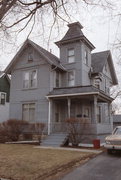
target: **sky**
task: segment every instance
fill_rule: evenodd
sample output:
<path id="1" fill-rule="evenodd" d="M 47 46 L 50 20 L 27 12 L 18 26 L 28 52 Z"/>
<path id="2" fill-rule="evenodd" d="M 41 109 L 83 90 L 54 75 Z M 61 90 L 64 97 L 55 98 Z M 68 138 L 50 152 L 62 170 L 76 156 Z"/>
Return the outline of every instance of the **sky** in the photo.
<path id="1" fill-rule="evenodd" d="M 115 1 L 115 7 L 113 9 L 101 7 L 87 6 L 83 3 L 78 3 L 77 7 L 71 6 L 67 6 L 67 9 L 69 14 L 69 18 L 63 16 L 65 15 L 61 15 L 65 18 L 63 19 L 68 19 L 69 23 L 79 21 L 82 25 L 84 27 L 82 31 L 83 31 L 84 35 L 89 39 L 96 48 L 93 52 L 103 51 L 109 49 L 111 50 L 113 57 L 114 63 L 116 67 L 117 72 L 119 72 L 120 71 L 118 62 L 119 62 L 118 55 L 117 51 L 114 45 L 116 42 L 119 37 L 120 39 L 120 17 L 115 15 L 120 12 L 119 4 L 121 4 L 119 0 L 117 0 L 117 1 L 113 0 L 113 2 Z M 33 41 L 46 49 L 50 51 L 54 54 L 59 57 L 59 48 L 53 43 L 61 39 L 67 31 L 68 30 L 67 23 L 60 20 L 58 24 L 59 24 L 59 29 L 57 25 L 55 25 L 52 30 L 51 37 L 49 40 L 50 31 L 53 21 L 52 16 L 51 16 L 48 11 L 44 16 L 44 20 L 43 21 L 44 23 L 41 22 L 41 18 L 37 20 L 35 27 L 29 37 Z M 3 69 L 8 65 L 23 43 L 26 39 L 29 31 L 30 31 L 31 24 L 29 25 L 27 29 L 16 35 L 16 33 L 9 34 L 12 36 L 5 38 L 3 35 L 1 39 L 0 50 L 0 65 L 1 69 Z M 14 33 L 15 31 L 19 26 L 18 26 L 13 29 Z"/>

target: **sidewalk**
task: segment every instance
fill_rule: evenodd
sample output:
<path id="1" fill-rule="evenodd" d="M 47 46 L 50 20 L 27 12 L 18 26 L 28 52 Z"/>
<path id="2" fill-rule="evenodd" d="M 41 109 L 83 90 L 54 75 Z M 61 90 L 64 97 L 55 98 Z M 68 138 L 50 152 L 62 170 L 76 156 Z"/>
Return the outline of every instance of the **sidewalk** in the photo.
<path id="1" fill-rule="evenodd" d="M 78 151 L 83 152 L 87 152 L 92 153 L 99 154 L 103 152 L 102 150 L 97 150 L 91 149 L 93 150 L 89 149 L 84 149 L 74 148 L 60 147 L 55 147 L 47 146 L 49 147 L 45 146 L 35 146 L 34 148 L 48 149 L 54 149 L 61 150 L 72 151 L 76 151 L 80 152 Z"/>

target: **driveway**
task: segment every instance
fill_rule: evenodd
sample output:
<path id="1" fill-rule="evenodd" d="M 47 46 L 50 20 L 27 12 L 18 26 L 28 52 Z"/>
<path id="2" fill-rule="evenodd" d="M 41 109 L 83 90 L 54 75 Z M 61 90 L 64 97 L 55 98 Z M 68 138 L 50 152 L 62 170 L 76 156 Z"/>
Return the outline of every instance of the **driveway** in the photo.
<path id="1" fill-rule="evenodd" d="M 70 173 L 66 175 L 62 178 L 58 179 L 59 180 L 121 180 L 121 154 L 119 155 L 108 155 L 106 152 L 98 156 L 93 159 L 92 159 L 85 164 L 77 168 Z"/>

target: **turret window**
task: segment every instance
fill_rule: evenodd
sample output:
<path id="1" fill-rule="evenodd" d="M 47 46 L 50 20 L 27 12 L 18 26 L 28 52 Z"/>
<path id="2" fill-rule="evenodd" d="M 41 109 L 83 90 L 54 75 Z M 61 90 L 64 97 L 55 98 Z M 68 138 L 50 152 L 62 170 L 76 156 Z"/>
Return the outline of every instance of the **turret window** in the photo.
<path id="1" fill-rule="evenodd" d="M 72 63 L 75 62 L 75 55 L 74 48 L 70 49 L 68 49 L 68 63 Z"/>
<path id="2" fill-rule="evenodd" d="M 85 50 L 84 55 L 84 62 L 87 66 L 88 64 L 88 52 L 89 51 Z"/>

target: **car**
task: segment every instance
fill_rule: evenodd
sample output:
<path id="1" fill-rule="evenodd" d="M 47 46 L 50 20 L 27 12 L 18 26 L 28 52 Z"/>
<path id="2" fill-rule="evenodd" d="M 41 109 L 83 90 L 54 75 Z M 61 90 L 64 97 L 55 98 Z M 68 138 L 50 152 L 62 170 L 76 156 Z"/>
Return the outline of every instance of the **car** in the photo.
<path id="1" fill-rule="evenodd" d="M 119 150 L 121 151 L 121 126 L 118 126 L 113 130 L 112 135 L 110 135 L 105 138 L 105 148 L 106 148 L 108 153 L 111 154 L 113 152 L 115 152 Z"/>

